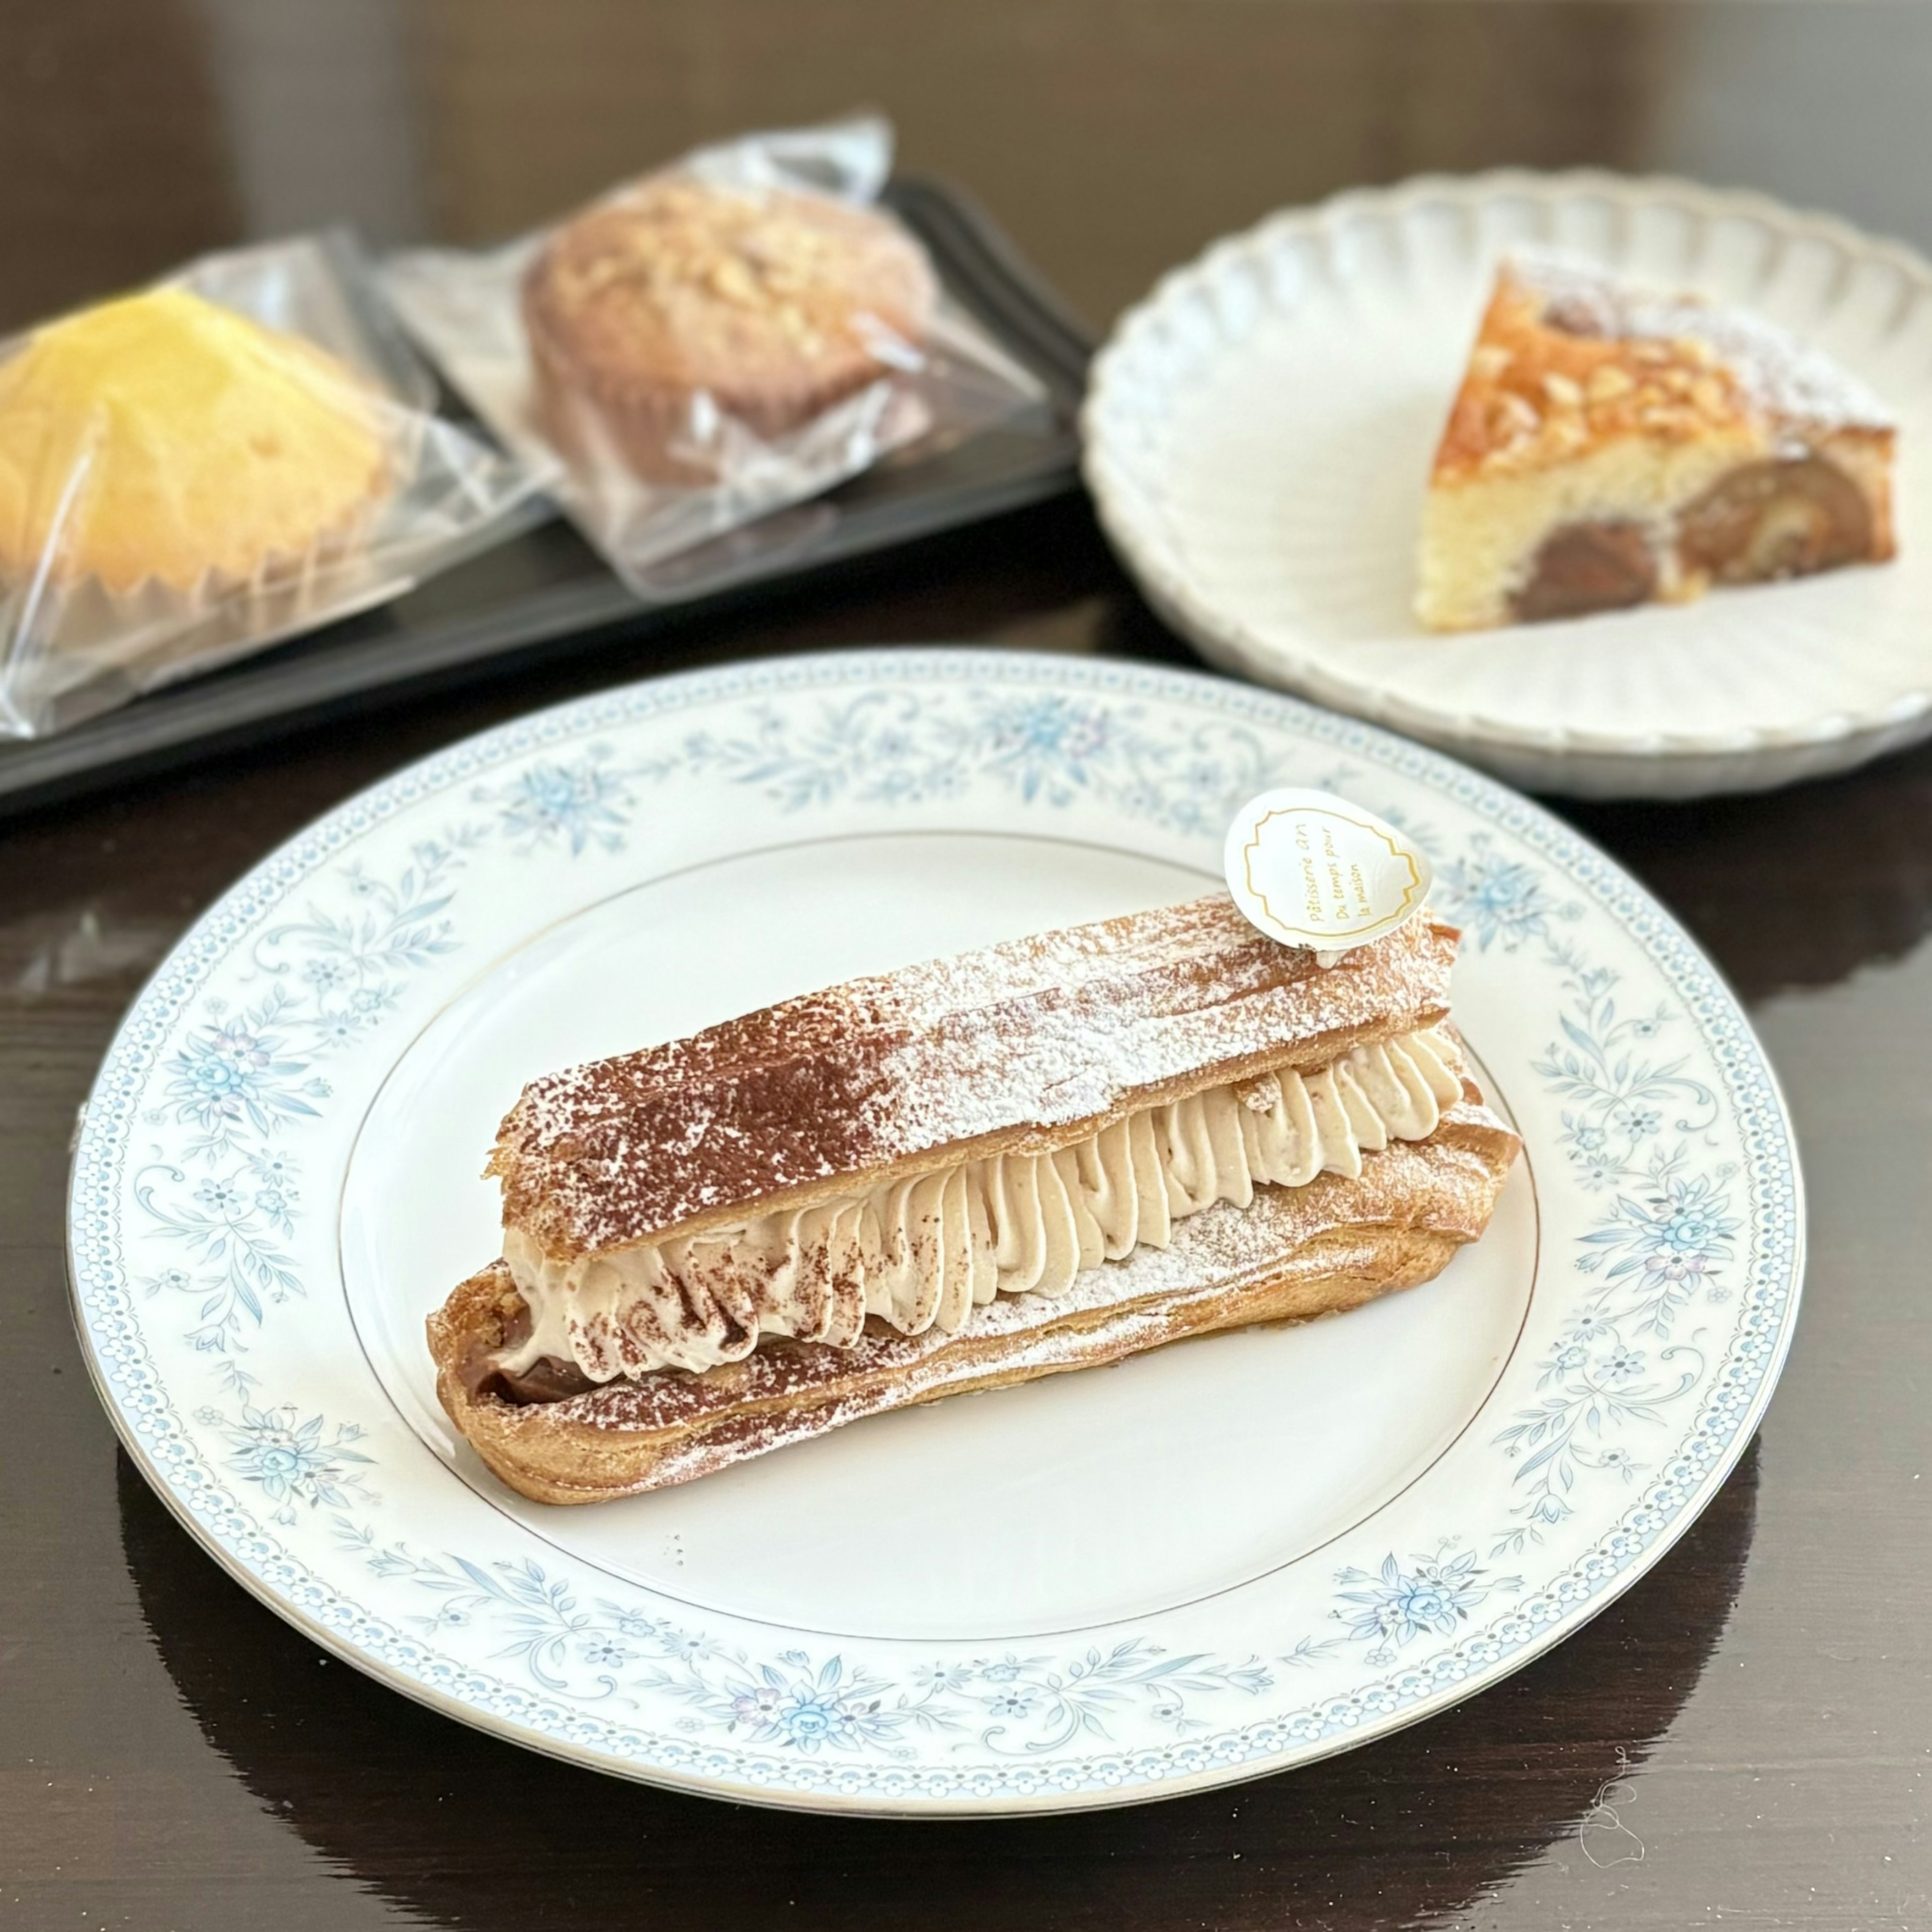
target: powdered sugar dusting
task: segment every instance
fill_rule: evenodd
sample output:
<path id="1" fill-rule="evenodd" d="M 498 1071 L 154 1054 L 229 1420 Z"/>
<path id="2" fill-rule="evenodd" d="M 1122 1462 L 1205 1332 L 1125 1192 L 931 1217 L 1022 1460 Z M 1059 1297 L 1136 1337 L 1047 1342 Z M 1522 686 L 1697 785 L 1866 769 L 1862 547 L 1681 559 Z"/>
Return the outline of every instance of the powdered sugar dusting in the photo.
<path id="1" fill-rule="evenodd" d="M 1708 346 L 1752 402 L 1768 413 L 1821 428 L 1893 428 L 1896 421 L 1876 394 L 1828 356 L 1762 316 L 1685 295 L 1664 296 L 1628 283 L 1589 260 L 1556 251 L 1512 254 L 1506 271 L 1544 299 L 1546 323 L 1573 334 L 1612 338 L 1699 340 Z"/>
<path id="2" fill-rule="evenodd" d="M 1328 969 L 1258 934 L 1220 892 L 1182 905 L 1060 931 L 838 986 L 755 1012 L 667 1046 L 579 1067 L 532 1083 L 505 1123 L 492 1168 L 505 1179 L 505 1223 L 523 1227 L 551 1254 L 569 1255 L 635 1243 L 772 1196 L 1016 1130 L 1037 1130 L 1047 1144 L 1070 1127 L 1133 1106 L 1137 1093 L 1178 1079 L 1220 1084 L 1263 1064 L 1321 1065 L 1354 1029 L 1405 1033 L 1443 1017 L 1455 934 L 1424 917 Z"/>

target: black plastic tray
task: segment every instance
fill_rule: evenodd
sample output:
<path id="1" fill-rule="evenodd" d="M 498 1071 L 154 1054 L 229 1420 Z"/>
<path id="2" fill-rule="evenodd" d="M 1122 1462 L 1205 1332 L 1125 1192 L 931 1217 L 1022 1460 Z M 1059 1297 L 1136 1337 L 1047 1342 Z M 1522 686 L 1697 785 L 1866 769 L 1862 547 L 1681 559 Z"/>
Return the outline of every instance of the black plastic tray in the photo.
<path id="1" fill-rule="evenodd" d="M 960 190 L 933 181 L 902 177 L 889 185 L 884 197 L 927 244 L 946 285 L 1047 388 L 1046 406 L 939 454 L 880 466 L 828 495 L 722 541 L 662 578 L 648 604 L 628 592 L 569 526 L 536 506 L 518 534 L 390 604 L 280 645 L 208 676 L 164 689 L 44 740 L 0 742 L 0 816 L 313 721 L 379 706 L 400 695 L 503 670 L 563 640 L 635 634 L 700 608 L 1070 490 L 1078 486 L 1076 418 L 1092 344 L 1080 325 L 982 211 Z"/>

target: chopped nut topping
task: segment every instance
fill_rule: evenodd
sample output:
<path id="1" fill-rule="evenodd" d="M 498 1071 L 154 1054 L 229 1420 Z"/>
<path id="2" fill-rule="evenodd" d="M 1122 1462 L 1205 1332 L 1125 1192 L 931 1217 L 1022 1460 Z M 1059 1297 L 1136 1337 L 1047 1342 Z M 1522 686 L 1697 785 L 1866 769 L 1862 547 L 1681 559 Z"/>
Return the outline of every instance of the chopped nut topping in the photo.
<path id="1" fill-rule="evenodd" d="M 1706 374 L 1697 378 L 1690 387 L 1691 399 L 1704 413 L 1712 417 L 1719 416 L 1725 412 L 1727 400 L 1725 385 L 1718 377 Z"/>
<path id="2" fill-rule="evenodd" d="M 1504 392 L 1496 399 L 1494 410 L 1498 434 L 1506 439 L 1531 433 L 1537 428 L 1540 420 L 1538 412 L 1526 398 L 1514 392 Z"/>
<path id="3" fill-rule="evenodd" d="M 710 286 L 720 296 L 733 302 L 749 306 L 758 303 L 760 292 L 758 280 L 742 260 L 735 256 L 726 256 L 713 267 L 708 278 Z"/>
<path id="4" fill-rule="evenodd" d="M 1878 420 L 1879 406 L 1846 378 L 1816 377 L 1818 360 L 1765 325 L 1702 304 L 1691 296 L 1669 299 L 1625 289 L 1612 274 L 1558 260 L 1499 268 L 1490 305 L 1437 452 L 1434 475 L 1446 482 L 1480 472 L 1499 476 L 1569 462 L 1589 449 L 1633 436 L 1661 447 L 1708 434 L 1715 428 L 1756 430 L 1760 413 L 1775 428 L 1780 415 L 1803 416 L 1813 390 L 1845 398 L 1831 405 L 1853 421 Z"/>

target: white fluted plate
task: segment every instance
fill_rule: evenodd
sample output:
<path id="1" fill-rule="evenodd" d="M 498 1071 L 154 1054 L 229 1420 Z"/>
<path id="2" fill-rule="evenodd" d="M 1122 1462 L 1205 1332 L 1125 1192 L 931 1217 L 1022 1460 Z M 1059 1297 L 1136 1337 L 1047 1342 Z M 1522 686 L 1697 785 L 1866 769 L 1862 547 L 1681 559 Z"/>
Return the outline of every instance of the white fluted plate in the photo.
<path id="1" fill-rule="evenodd" d="M 197 922 L 130 1010 L 86 1105 L 71 1179 L 70 1243 L 77 1323 L 104 1402 L 144 1475 L 222 1566 L 319 1643 L 412 1696 L 522 1744 L 608 1771 L 747 1801 L 875 1813 L 1010 1813 L 1124 1803 L 1259 1774 L 1376 1737 L 1492 1683 L 1574 1628 L 1657 1559 L 1722 1481 L 1768 1400 L 1796 1316 L 1803 1234 L 1796 1157 L 1773 1080 L 1744 1017 L 1691 944 L 1636 884 L 1534 805 L 1414 745 L 1255 688 L 1167 671 L 996 652 L 880 650 L 640 683 L 473 739 L 354 798 L 264 861 Z M 1216 878 L 1224 826 L 1239 802 L 1284 783 L 1338 790 L 1404 826 L 1435 859 L 1437 903 L 1466 926 L 1455 1009 L 1486 1087 L 1526 1142 L 1487 1234 L 1434 1282 L 1325 1323 L 1214 1337 L 1092 1372 L 879 1418 L 660 1494 L 577 1510 L 527 1504 L 487 1474 L 436 1407 L 422 1320 L 498 1244 L 494 1191 L 478 1172 L 501 1114 L 534 1074 L 665 1037 L 852 974 L 1193 895 Z"/>
<path id="2" fill-rule="evenodd" d="M 1932 266 L 1914 251 L 1755 196 L 1604 174 L 1510 172 L 1422 179 L 1280 214 L 1171 274 L 1123 319 L 1095 364 L 1084 418 L 1086 474 L 1110 538 L 1156 606 L 1214 662 L 1441 746 L 1530 788 L 1591 796 L 1677 796 L 1766 788 L 1848 767 L 1932 734 Z M 1837 357 L 1886 400 L 1901 424 L 1898 508 L 1902 555 L 1893 565 L 1714 593 L 1700 602 L 1445 638 L 1424 633 L 1410 611 L 1425 478 L 1500 254 L 1523 242 L 1563 247 L 1664 290 L 1691 289 L 1758 310 Z"/>

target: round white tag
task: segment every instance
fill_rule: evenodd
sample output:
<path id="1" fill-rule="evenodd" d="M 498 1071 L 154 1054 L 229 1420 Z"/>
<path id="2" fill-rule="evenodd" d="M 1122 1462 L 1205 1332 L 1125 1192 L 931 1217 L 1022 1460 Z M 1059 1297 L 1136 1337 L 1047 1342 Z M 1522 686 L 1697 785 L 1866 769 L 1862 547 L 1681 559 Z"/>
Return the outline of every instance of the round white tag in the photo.
<path id="1" fill-rule="evenodd" d="M 1262 794 L 1238 811 L 1227 835 L 1223 862 L 1228 886 L 1242 912 L 1260 931 L 1286 944 L 1312 950 L 1322 964 L 1396 928 L 1421 909 L 1433 878 L 1426 856 L 1391 825 L 1364 808 L 1328 792 L 1288 788 Z"/>

